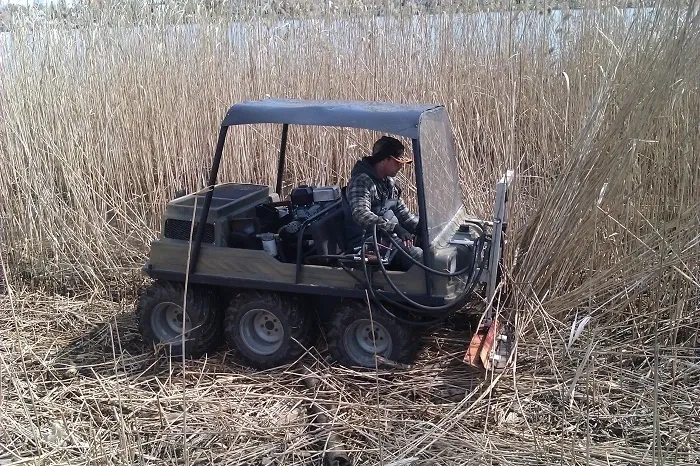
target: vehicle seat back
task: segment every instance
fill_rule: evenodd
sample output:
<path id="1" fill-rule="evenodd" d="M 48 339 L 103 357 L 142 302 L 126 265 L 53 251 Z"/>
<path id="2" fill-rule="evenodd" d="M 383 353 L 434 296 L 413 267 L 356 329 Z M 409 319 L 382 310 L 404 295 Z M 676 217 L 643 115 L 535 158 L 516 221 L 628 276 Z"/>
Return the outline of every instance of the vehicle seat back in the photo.
<path id="1" fill-rule="evenodd" d="M 312 237 L 314 242 L 314 246 L 318 255 L 334 255 L 344 253 L 346 239 L 345 230 L 345 218 L 343 206 L 339 205 L 337 208 L 325 215 L 320 219 L 309 226 L 308 230 Z M 318 263 L 328 263 L 328 260 L 322 260 Z"/>

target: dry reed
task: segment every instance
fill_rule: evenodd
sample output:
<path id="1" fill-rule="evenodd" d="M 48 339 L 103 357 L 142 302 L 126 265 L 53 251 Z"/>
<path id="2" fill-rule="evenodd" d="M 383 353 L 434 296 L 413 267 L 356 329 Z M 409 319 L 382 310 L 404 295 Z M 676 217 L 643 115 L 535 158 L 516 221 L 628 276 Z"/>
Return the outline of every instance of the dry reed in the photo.
<path id="1" fill-rule="evenodd" d="M 497 384 L 460 362 L 467 336 L 463 328 L 448 328 L 424 337 L 426 346 L 417 363 L 409 370 L 357 372 L 330 365 L 314 350 L 303 359 L 308 370 L 296 366 L 260 373 L 235 365 L 223 350 L 185 365 L 155 357 L 141 343 L 129 302 L 118 303 L 32 294 L 15 294 L 12 303 L 2 300 L 2 425 L 0 458 L 9 463 L 23 460 L 44 464 L 181 464 L 185 439 L 191 464 L 255 464 L 301 465 L 320 464 L 319 432 L 310 428 L 309 405 L 326 406 L 327 428 L 340 438 L 355 464 L 457 465 L 462 464 L 659 464 L 658 454 L 674 464 L 694 464 L 700 452 L 697 403 L 700 369 L 690 353 L 669 345 L 658 346 L 659 376 L 655 377 L 653 337 L 629 338 L 630 326 L 620 324 L 607 330 L 605 337 L 584 334 L 579 342 L 565 350 L 568 335 L 555 335 L 549 343 L 535 337 L 521 342 L 517 372 L 504 374 Z M 572 383 L 589 344 L 596 347 L 577 383 Z M 312 390 L 303 381 L 311 372 L 321 381 Z M 183 399 L 186 393 L 187 437 L 183 440 Z M 662 318 L 659 323 L 668 329 L 677 326 L 677 321 Z M 700 325 L 697 315 L 683 325 Z M 651 402 L 658 391 L 661 405 Z"/>
<path id="2" fill-rule="evenodd" d="M 137 23 L 124 13 L 118 27 L 99 23 L 75 29 L 33 21 L 18 22 L 5 37 L 1 80 L 0 183 L 3 266 L 12 292 L 0 301 L 0 461 L 75 464 L 176 463 L 185 453 L 192 464 L 313 464 L 322 458 L 305 414 L 311 401 L 336 408 L 325 415 L 358 464 L 650 464 L 697 464 L 700 447 L 698 332 L 700 325 L 700 98 L 700 22 L 696 1 L 688 9 L 660 8 L 631 19 L 617 9 L 532 13 L 409 15 L 292 21 L 255 17 L 238 24 L 207 14 L 176 23 L 151 18 Z M 159 226 L 158 218 L 175 189 L 200 187 L 212 151 L 217 124 L 230 102 L 267 95 L 312 98 L 351 98 L 444 102 L 453 118 L 466 206 L 481 216 L 489 213 L 493 182 L 506 167 L 518 172 L 507 261 L 508 304 L 520 331 L 517 364 L 496 381 L 472 372 L 459 362 L 468 335 L 459 321 L 425 337 L 425 349 L 414 368 L 386 373 L 359 373 L 326 364 L 322 345 L 304 360 L 322 382 L 315 392 L 302 383 L 305 372 L 294 366 L 259 374 L 233 365 L 223 351 L 185 365 L 156 359 L 140 345 L 131 313 L 136 270 Z M 373 137 L 356 131 L 300 129 L 292 131 L 288 186 L 305 181 L 342 182 Z M 261 127 L 235 130 L 228 145 L 222 178 L 272 182 L 278 128 Z M 71 290 L 73 299 L 38 292 L 36 287 Z M 183 438 L 183 402 L 187 409 L 187 430 Z"/>

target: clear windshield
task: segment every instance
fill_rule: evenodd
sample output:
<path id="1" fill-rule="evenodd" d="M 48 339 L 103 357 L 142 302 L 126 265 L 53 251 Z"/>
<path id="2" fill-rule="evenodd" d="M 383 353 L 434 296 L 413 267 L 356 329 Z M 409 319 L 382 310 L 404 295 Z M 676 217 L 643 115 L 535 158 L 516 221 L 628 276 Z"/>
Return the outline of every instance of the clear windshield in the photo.
<path id="1" fill-rule="evenodd" d="M 444 108 L 439 108 L 423 114 L 420 121 L 419 137 L 428 220 L 428 228 L 430 243 L 434 240 L 450 222 L 460 208 L 462 204 L 458 170 L 454 147 L 453 135 L 447 114 Z"/>

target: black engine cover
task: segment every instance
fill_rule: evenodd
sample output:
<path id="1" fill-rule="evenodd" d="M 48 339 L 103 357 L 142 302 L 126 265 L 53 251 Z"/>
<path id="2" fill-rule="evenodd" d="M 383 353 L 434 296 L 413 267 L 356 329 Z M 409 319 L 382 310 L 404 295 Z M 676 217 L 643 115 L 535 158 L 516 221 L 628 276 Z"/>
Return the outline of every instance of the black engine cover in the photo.
<path id="1" fill-rule="evenodd" d="M 303 185 L 293 189 L 290 195 L 292 204 L 296 206 L 300 206 L 309 205 L 314 202 L 313 197 L 313 188 L 308 186 L 303 186 Z"/>

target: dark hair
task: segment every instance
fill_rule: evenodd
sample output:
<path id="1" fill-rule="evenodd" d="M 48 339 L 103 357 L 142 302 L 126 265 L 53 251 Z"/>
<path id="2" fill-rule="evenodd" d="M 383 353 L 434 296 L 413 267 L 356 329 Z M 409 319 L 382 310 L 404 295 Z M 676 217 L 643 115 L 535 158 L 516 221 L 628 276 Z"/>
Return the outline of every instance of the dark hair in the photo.
<path id="1" fill-rule="evenodd" d="M 369 162 L 373 165 L 391 156 L 397 156 L 404 151 L 405 147 L 403 143 L 394 137 L 387 136 L 383 136 L 374 143 L 372 151 L 372 155 L 368 158 Z"/>

